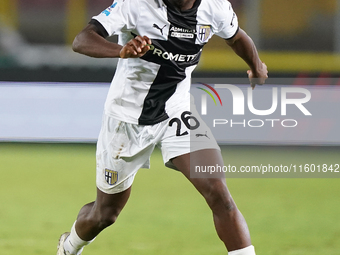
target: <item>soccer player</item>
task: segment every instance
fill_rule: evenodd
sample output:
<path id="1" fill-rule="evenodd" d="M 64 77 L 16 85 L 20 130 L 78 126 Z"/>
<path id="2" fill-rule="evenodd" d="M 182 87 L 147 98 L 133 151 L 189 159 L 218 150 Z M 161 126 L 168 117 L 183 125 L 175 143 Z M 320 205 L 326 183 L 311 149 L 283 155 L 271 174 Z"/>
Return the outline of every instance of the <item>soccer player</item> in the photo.
<path id="1" fill-rule="evenodd" d="M 198 63 L 203 47 L 214 34 L 223 38 L 226 42 L 249 66 L 248 74 L 251 86 L 264 83 L 267 76 L 267 67 L 260 59 L 253 41 L 238 25 L 238 21 L 230 3 L 226 0 L 115 0 L 112 5 L 91 20 L 87 26 L 76 37 L 73 44 L 74 51 L 93 57 L 102 58 L 120 58 L 106 101 L 102 126 L 98 140 L 96 157 L 97 163 L 96 183 L 97 187 L 97 196 L 95 201 L 84 206 L 80 211 L 71 231 L 63 234 L 59 241 L 57 255 L 81 254 L 84 246 L 92 242 L 102 230 L 114 223 L 129 198 L 132 183 L 139 168 L 148 168 L 150 155 L 155 146 L 159 146 L 166 166 L 180 171 L 194 186 L 205 199 L 213 214 L 213 218 L 217 233 L 231 255 L 254 255 L 255 251 L 252 245 L 247 225 L 230 194 L 224 178 L 190 178 L 190 161 L 199 166 L 223 165 L 220 150 L 209 129 L 190 104 L 189 90 L 191 73 Z M 119 37 L 118 43 L 109 42 L 105 38 L 116 33 Z M 211 139 L 201 136 L 194 134 L 207 134 Z"/>

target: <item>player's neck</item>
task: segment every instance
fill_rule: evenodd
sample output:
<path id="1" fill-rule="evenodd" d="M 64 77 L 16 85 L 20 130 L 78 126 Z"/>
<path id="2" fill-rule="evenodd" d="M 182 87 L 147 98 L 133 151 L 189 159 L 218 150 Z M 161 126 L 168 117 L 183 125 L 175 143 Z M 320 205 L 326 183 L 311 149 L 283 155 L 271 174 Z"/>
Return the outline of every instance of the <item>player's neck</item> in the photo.
<path id="1" fill-rule="evenodd" d="M 168 0 L 174 7 L 181 11 L 183 11 L 188 10 L 192 8 L 196 0 Z"/>

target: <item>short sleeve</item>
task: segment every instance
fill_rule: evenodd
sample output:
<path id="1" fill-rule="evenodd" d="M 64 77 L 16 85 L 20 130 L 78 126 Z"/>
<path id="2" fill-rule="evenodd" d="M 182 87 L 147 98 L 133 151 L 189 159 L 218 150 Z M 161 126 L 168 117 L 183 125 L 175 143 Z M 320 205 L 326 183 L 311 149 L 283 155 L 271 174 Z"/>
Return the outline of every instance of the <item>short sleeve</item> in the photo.
<path id="1" fill-rule="evenodd" d="M 113 4 L 96 16 L 92 17 L 93 20 L 97 20 L 105 29 L 108 35 L 118 34 L 125 31 L 130 31 L 134 29 L 137 23 L 139 14 L 139 7 L 138 0 L 114 0 Z"/>
<path id="2" fill-rule="evenodd" d="M 238 19 L 236 14 L 234 11 L 230 2 L 225 0 L 224 2 L 223 0 L 222 10 L 220 11 L 218 16 L 219 20 L 218 30 L 215 34 L 225 39 L 229 39 L 233 37 L 237 32 L 239 28 Z"/>

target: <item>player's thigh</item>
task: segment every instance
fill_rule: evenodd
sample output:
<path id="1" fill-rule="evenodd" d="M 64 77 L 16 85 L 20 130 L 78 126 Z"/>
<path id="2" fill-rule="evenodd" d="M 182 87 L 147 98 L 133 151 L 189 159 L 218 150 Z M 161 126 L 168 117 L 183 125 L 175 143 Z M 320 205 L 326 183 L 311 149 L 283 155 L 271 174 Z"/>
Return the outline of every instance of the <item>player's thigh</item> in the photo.
<path id="1" fill-rule="evenodd" d="M 172 162 L 172 159 L 180 156 L 186 154 L 201 150 L 208 149 L 215 149 L 220 150 L 220 149 L 210 129 L 206 124 L 201 118 L 193 106 L 192 108 L 188 109 L 184 108 L 175 112 L 172 116 L 171 114 L 167 124 L 166 122 L 167 127 L 165 132 L 162 138 L 160 143 L 164 162 L 167 167 L 179 170 Z M 215 162 L 211 161 L 213 163 Z"/>
<path id="2" fill-rule="evenodd" d="M 197 166 L 204 167 L 217 166 L 223 166 L 224 164 L 220 149 L 211 148 L 203 149 L 187 153 L 176 157 L 171 160 L 178 170 L 182 172 L 188 179 L 193 178 L 192 174 Z M 195 176 L 199 178 L 202 177 L 216 177 L 210 173 L 206 173 L 209 175 Z M 219 177 L 223 177 L 221 174 Z"/>
<path id="3" fill-rule="evenodd" d="M 135 175 L 140 168 L 149 168 L 149 162 L 150 156 L 155 146 L 152 137 L 148 139 L 139 139 L 139 137 L 147 137 L 150 132 L 147 127 L 126 123 L 104 115 L 102 127 L 98 140 L 96 155 L 96 183 L 98 189 L 107 194 L 114 194 L 122 192 L 130 187 L 134 180 Z"/>
<path id="4" fill-rule="evenodd" d="M 193 178 L 193 171 L 195 171 L 195 166 L 205 167 L 218 165 L 223 167 L 223 161 L 222 156 L 220 150 L 216 149 L 204 149 L 181 155 L 171 160 L 174 165 L 175 165 L 178 170 L 182 172 L 185 176 L 195 187 L 206 199 L 231 199 L 229 191 L 226 184 L 225 178 L 223 174 L 213 175 L 209 173 L 202 173 L 202 175 L 196 175 Z"/>

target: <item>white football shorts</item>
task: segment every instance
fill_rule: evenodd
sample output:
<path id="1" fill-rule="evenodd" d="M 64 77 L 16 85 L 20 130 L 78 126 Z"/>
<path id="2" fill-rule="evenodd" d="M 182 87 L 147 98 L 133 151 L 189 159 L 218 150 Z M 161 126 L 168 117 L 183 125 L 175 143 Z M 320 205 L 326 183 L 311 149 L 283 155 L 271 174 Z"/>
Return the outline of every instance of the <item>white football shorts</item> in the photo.
<path id="1" fill-rule="evenodd" d="M 200 117 L 196 110 L 192 109 L 189 110 L 177 111 L 164 121 L 153 125 L 142 125 L 127 123 L 113 118 L 104 114 L 102 122 L 102 125 L 97 144 L 96 160 L 97 162 L 96 169 L 96 186 L 103 192 L 109 194 L 113 194 L 121 192 L 129 188 L 132 184 L 137 171 L 141 168 L 150 168 L 150 156 L 156 145 L 161 149 L 163 160 L 166 166 L 170 168 L 176 169 L 171 160 L 175 157 L 195 151 L 205 149 L 220 149 L 210 130 Z"/>

